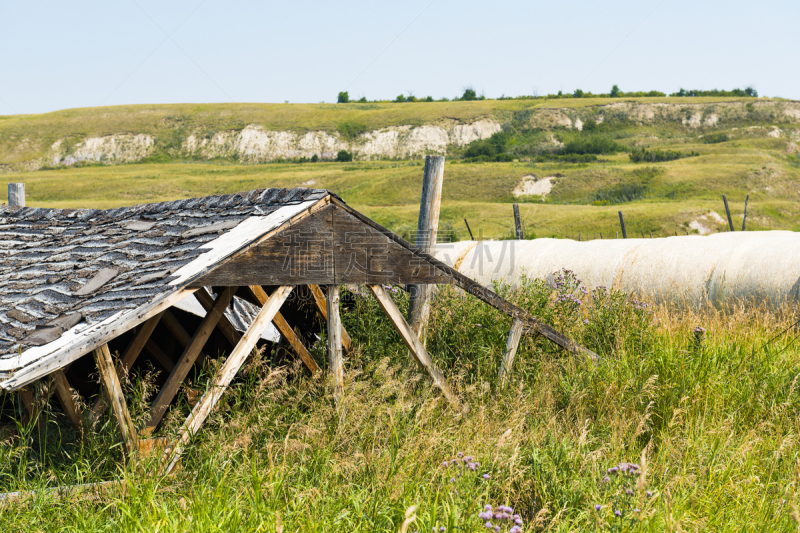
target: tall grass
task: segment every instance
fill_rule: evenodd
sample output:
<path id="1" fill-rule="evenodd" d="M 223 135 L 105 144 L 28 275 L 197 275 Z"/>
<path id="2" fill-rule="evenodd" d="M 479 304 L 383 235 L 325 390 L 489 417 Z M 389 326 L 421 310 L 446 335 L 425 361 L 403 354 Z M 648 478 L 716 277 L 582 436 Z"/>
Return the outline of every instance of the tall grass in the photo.
<path id="1" fill-rule="evenodd" d="M 131 531 L 399 531 L 407 516 L 416 518 L 407 531 L 482 531 L 484 506 L 508 505 L 521 515 L 524 531 L 796 530 L 798 520 L 796 488 L 800 430 L 797 382 L 799 367 L 795 309 L 659 310 L 608 290 L 585 291 L 570 272 L 555 276 L 555 291 L 540 281 L 527 281 L 522 288 L 497 287 L 503 294 L 579 339 L 603 357 L 594 367 L 536 338 L 524 339 L 507 386 L 501 388 L 496 378 L 510 320 L 491 308 L 447 287 L 438 293 L 427 341 L 429 351 L 471 409 L 467 415 L 452 410 L 411 361 L 373 299 L 360 295 L 342 318 L 357 347 L 346 363 L 345 399 L 334 406 L 326 378 L 307 378 L 299 366 L 272 368 L 264 354 L 253 356 L 225 400 L 188 449 L 178 473 L 165 479 L 154 475 L 151 463 L 124 466 L 117 451 L 107 449 L 116 439 L 110 424 L 82 441 L 69 434 L 57 410 L 46 427 L 63 432 L 44 455 L 40 436 L 27 434 L 0 444 L 0 490 L 32 488 L 116 478 L 123 484 L 93 499 L 47 494 L 0 506 L 0 519 L 6 530 Z M 128 385 L 134 412 L 146 406 L 148 376 L 133 376 Z M 624 462 L 636 463 L 643 474 L 614 477 L 607 469 Z M 451 464 L 460 452 L 480 464 L 474 470 Z M 319 362 L 325 362 L 323 337 L 311 350 Z M 392 293 L 402 310 L 407 304 L 404 293 Z"/>

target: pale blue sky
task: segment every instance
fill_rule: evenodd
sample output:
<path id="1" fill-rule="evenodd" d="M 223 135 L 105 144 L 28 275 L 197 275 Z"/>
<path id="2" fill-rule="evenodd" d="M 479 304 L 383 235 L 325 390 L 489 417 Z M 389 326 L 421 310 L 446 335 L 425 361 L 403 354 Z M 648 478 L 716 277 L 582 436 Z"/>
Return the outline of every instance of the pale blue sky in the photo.
<path id="1" fill-rule="evenodd" d="M 676 91 L 679 87 L 700 89 L 744 87 L 752 83 L 762 95 L 800 98 L 800 72 L 798 68 L 800 1 L 768 0 L 759 2 L 686 0 L 567 0 L 539 1 L 407 0 L 403 2 L 262 2 L 210 0 L 160 2 L 153 0 L 3 2 L 0 7 L 0 114 L 35 113 L 67 108 L 140 103 L 202 102 L 333 102 L 338 91 L 347 89 L 352 97 L 389 98 L 412 90 L 416 96 L 453 97 L 469 85 L 490 97 L 575 90 L 607 92 L 615 82 L 624 90 Z"/>

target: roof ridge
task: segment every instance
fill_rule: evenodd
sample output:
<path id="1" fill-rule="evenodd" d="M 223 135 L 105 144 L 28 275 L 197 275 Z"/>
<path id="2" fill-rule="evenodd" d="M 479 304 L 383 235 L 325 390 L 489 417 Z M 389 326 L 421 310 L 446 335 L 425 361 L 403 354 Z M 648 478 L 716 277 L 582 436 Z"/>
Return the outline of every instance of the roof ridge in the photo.
<path id="1" fill-rule="evenodd" d="M 105 209 L 77 208 L 59 208 L 27 207 L 0 205 L 0 217 L 4 217 L 20 219 L 29 218 L 53 218 L 63 216 L 80 219 L 86 219 L 104 215 L 104 218 L 114 218 L 136 214 L 142 215 L 159 213 L 190 207 L 195 209 L 199 206 L 208 207 L 231 207 L 245 205 L 273 205 L 278 204 L 289 205 L 304 201 L 311 196 L 323 194 L 336 195 L 325 189 L 291 188 L 263 188 L 224 195 L 211 195 L 203 197 L 197 197 Z"/>

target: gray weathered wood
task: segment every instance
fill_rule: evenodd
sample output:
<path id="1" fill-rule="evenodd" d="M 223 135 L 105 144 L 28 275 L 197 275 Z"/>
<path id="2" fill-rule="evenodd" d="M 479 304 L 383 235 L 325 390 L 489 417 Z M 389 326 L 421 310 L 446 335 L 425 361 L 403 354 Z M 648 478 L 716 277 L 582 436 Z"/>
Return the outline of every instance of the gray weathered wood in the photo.
<path id="1" fill-rule="evenodd" d="M 501 384 L 505 384 L 508 375 L 511 371 L 516 353 L 520 342 L 524 327 L 524 323 L 518 319 L 513 319 L 504 356 L 499 373 Z"/>
<path id="2" fill-rule="evenodd" d="M 315 284 L 310 284 L 309 288 L 315 301 L 316 308 L 325 321 L 327 322 L 328 313 L 327 312 L 327 299 L 321 288 Z M 346 354 L 350 354 L 352 350 L 352 342 L 351 338 L 342 324 L 341 331 L 341 337 L 343 349 Z"/>
<path id="3" fill-rule="evenodd" d="M 426 156 L 421 200 L 416 239 L 416 247 L 425 254 L 431 254 L 437 238 L 443 181 L 445 156 Z M 421 336 L 427 322 L 429 313 L 430 288 L 426 284 L 414 283 L 409 286 L 410 297 L 408 314 L 411 327 L 417 336 Z"/>
<path id="4" fill-rule="evenodd" d="M 271 295 L 241 339 L 212 380 L 207 391 L 202 396 L 181 428 L 175 444 L 166 451 L 165 456 L 167 458 L 166 473 L 170 472 L 176 464 L 183 447 L 196 432 L 207 418 L 257 343 L 264 329 L 272 320 L 292 290 L 291 286 L 281 286 Z"/>
<path id="5" fill-rule="evenodd" d="M 218 322 L 217 326 L 230 343 L 232 347 L 235 347 L 241 339 L 241 335 L 224 314 Z M 195 296 L 205 310 L 207 313 L 213 308 L 214 300 L 212 296 L 208 293 L 206 289 L 200 289 L 195 294 Z"/>
<path id="6" fill-rule="evenodd" d="M 117 373 L 120 378 L 128 372 L 137 359 L 161 318 L 164 313 L 161 313 L 151 318 L 146 321 L 135 335 L 133 339 L 127 347 L 117 369 Z M 105 409 L 107 404 L 102 394 L 95 401 L 89 416 L 90 424 L 93 425 L 98 421 L 100 416 Z"/>
<path id="7" fill-rule="evenodd" d="M 208 286 L 281 285 L 365 283 L 402 284 L 415 282 L 428 283 L 448 283 L 447 278 L 441 271 L 422 261 L 407 247 L 399 244 L 338 206 L 328 206 L 294 224 L 262 243 L 238 255 L 192 283 L 193 287 Z"/>
<path id="8" fill-rule="evenodd" d="M 25 183 L 8 183 L 8 206 L 17 206 L 24 207 L 26 206 L 25 199 Z"/>
<path id="9" fill-rule="evenodd" d="M 623 215 L 622 211 L 619 211 L 618 214 L 620 222 L 622 232 L 623 236 L 623 239 L 627 239 L 627 234 Z"/>
<path id="10" fill-rule="evenodd" d="M 749 193 L 746 197 L 744 208 L 743 222 L 742 225 L 742 231 L 745 231 L 746 226 L 747 212 L 748 205 L 749 199 Z"/>
<path id="11" fill-rule="evenodd" d="M 77 296 L 83 296 L 91 294 L 101 287 L 106 283 L 118 275 L 119 271 L 117 269 L 109 268 L 102 268 L 83 287 L 74 293 Z"/>
<path id="12" fill-rule="evenodd" d="M 404 342 L 411 352 L 414 359 L 428 374 L 447 399 L 455 406 L 460 409 L 460 403 L 457 397 L 450 389 L 442 373 L 433 363 L 425 348 L 389 295 L 381 285 L 368 285 L 371 291 L 381 307 L 389 318 L 394 328 L 400 335 Z"/>
<path id="13" fill-rule="evenodd" d="M 119 379 L 107 344 L 104 344 L 93 351 L 94 357 L 100 376 L 103 389 L 106 395 L 106 401 L 110 404 L 128 454 L 135 455 L 138 450 L 138 438 L 124 397 Z"/>
<path id="14" fill-rule="evenodd" d="M 278 311 L 272 321 L 279 331 L 289 343 L 293 350 L 301 359 L 312 375 L 319 371 L 319 367 L 300 339 L 285 319 Z M 260 286 L 249 286 L 248 288 L 261 305 L 266 305 L 269 297 L 265 290 Z"/>
<path id="15" fill-rule="evenodd" d="M 519 208 L 519 204 L 513 204 L 513 209 L 515 226 L 516 240 L 522 240 L 524 239 L 522 226 Z"/>
<path id="16" fill-rule="evenodd" d="M 204 318 L 168 378 L 152 405 L 150 418 L 145 425 L 144 433 L 149 433 L 153 431 L 163 417 L 204 346 L 230 302 L 236 289 L 235 287 L 226 287 L 218 297 L 212 309 Z"/>
<path id="17" fill-rule="evenodd" d="M 731 214 L 726 196 L 724 193 L 722 196 L 727 217 L 729 229 L 729 231 L 733 232 L 734 230 Z"/>
<path id="18" fill-rule="evenodd" d="M 72 395 L 72 390 L 70 386 L 63 370 L 58 370 L 52 374 L 55 386 L 57 395 L 64 411 L 72 425 L 78 430 L 82 432 L 84 429 L 84 422 L 79 413 L 78 407 Z"/>
<path id="19" fill-rule="evenodd" d="M 340 401 L 343 394 L 343 362 L 341 332 L 341 319 L 339 306 L 340 300 L 340 289 L 338 285 L 329 285 L 327 293 L 327 328 L 328 344 L 327 348 L 329 360 L 330 371 L 333 377 L 334 385 L 334 398 L 337 403 Z"/>
<path id="20" fill-rule="evenodd" d="M 489 289 L 483 286 L 432 256 L 412 249 L 419 261 L 425 261 L 435 268 L 442 271 L 446 280 L 444 283 L 450 283 L 510 316 L 525 321 L 525 333 L 534 332 L 540 334 L 555 344 L 576 355 L 588 357 L 595 365 L 600 358 L 595 353 L 580 345 L 548 325 L 542 322 L 523 309 L 500 297 Z M 353 216 L 381 232 L 389 238 L 405 246 L 409 245 L 403 239 L 357 212 L 351 209 L 345 204 L 336 198 L 332 198 L 332 202 L 347 210 Z"/>

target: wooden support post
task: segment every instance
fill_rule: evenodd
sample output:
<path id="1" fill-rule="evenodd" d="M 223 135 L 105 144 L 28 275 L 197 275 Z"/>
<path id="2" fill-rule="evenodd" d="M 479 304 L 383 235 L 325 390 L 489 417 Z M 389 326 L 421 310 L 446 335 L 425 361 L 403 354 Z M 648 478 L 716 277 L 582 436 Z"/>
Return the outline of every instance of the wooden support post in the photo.
<path id="1" fill-rule="evenodd" d="M 333 376 L 334 382 L 334 398 L 337 403 L 340 401 L 343 394 L 343 364 L 341 334 L 341 320 L 339 306 L 339 285 L 329 285 L 327 297 L 327 325 L 328 345 L 327 349 L 328 353 L 330 371 Z"/>
<path id="2" fill-rule="evenodd" d="M 723 199 L 728 221 L 729 231 L 733 232 L 734 230 L 731 214 L 726 196 L 727 195 L 723 194 Z"/>
<path id="3" fill-rule="evenodd" d="M 150 418 L 142 431 L 144 435 L 152 432 L 163 417 L 204 346 L 230 302 L 237 287 L 226 287 L 218 297 L 211 311 L 206 315 L 169 376 L 165 384 L 157 396 L 152 405 Z"/>
<path id="4" fill-rule="evenodd" d="M 744 209 L 744 214 L 743 218 L 742 231 L 745 231 L 746 226 L 747 212 L 748 205 L 749 199 L 749 193 L 746 197 Z"/>
<path id="5" fill-rule="evenodd" d="M 470 236 L 470 240 L 474 241 L 475 240 L 470 227 L 468 223 L 466 218 L 464 218 L 464 221 L 467 228 L 468 232 Z"/>
<path id="6" fill-rule="evenodd" d="M 623 239 L 626 239 L 627 237 L 626 229 L 622 211 L 618 212 L 622 232 L 623 236 Z"/>
<path id="7" fill-rule="evenodd" d="M 426 156 L 421 203 L 419 215 L 416 239 L 416 247 L 425 254 L 432 254 L 437 238 L 445 160 L 444 156 Z M 430 286 L 415 284 L 409 286 L 410 297 L 409 306 L 409 322 L 418 337 L 422 336 L 427 322 L 429 310 Z"/>
<path id="8" fill-rule="evenodd" d="M 16 206 L 25 207 L 25 183 L 8 183 L 8 206 Z"/>
<path id="9" fill-rule="evenodd" d="M 581 242 L 582 236 L 582 232 L 580 231 L 579 230 L 578 241 Z"/>
<path id="10" fill-rule="evenodd" d="M 159 313 L 146 321 L 135 335 L 133 339 L 126 349 L 120 362 L 117 373 L 120 378 L 129 371 L 148 342 L 163 313 Z M 94 403 L 89 416 L 90 424 L 93 426 L 98 421 L 101 414 L 105 409 L 107 405 L 102 393 Z"/>
<path id="11" fill-rule="evenodd" d="M 23 425 L 27 424 L 28 422 L 32 421 L 36 424 L 37 428 L 41 428 L 41 420 L 39 416 L 41 410 L 30 390 L 30 387 L 26 385 L 19 389 L 19 395 L 26 414 L 22 421 Z"/>
<path id="12" fill-rule="evenodd" d="M 442 392 L 447 400 L 453 404 L 456 408 L 460 410 L 460 403 L 457 397 L 450 389 L 442 373 L 434 364 L 418 337 L 404 318 L 394 302 L 381 285 L 369 285 L 370 290 L 376 298 L 379 304 L 389 318 L 393 326 L 411 352 L 415 361 L 425 370 L 432 379 L 434 383 Z"/>
<path id="13" fill-rule="evenodd" d="M 318 311 L 323 318 L 326 322 L 328 315 L 327 310 L 327 300 L 325 295 L 321 288 L 317 285 L 311 284 L 309 287 L 315 300 L 315 302 Z M 350 354 L 352 350 L 352 341 L 344 326 L 341 327 L 341 333 L 342 345 L 346 354 Z"/>
<path id="14" fill-rule="evenodd" d="M 84 429 L 84 423 L 78 411 L 78 407 L 72 395 L 72 391 L 67 379 L 63 370 L 58 370 L 53 373 L 53 379 L 58 397 L 64 411 L 73 426 L 82 433 Z"/>
<path id="15" fill-rule="evenodd" d="M 93 352 L 100 376 L 103 389 L 106 395 L 106 400 L 111 406 L 127 451 L 129 455 L 135 455 L 138 450 L 138 438 L 132 422 L 112 358 L 107 344 L 103 344 Z"/>
<path id="16" fill-rule="evenodd" d="M 294 351 L 301 359 L 312 375 L 319 371 L 319 367 L 300 339 L 279 311 L 278 311 L 272 321 L 280 332 L 286 339 Z M 265 290 L 260 286 L 249 286 L 248 288 L 256 299 L 262 306 L 266 304 L 269 298 Z"/>
<path id="17" fill-rule="evenodd" d="M 507 343 L 506 351 L 500 368 L 499 375 L 501 382 L 504 385 L 511 370 L 516 353 L 520 342 L 524 327 L 524 323 L 518 319 L 513 319 Z"/>
<path id="18" fill-rule="evenodd" d="M 523 240 L 524 236 L 523 235 L 523 231 L 522 226 L 519 209 L 519 206 L 516 202 L 513 206 L 516 240 Z"/>
<path id="19" fill-rule="evenodd" d="M 267 302 L 260 311 L 222 366 L 215 375 L 208 389 L 203 395 L 193 409 L 180 431 L 176 442 L 166 453 L 167 463 L 166 474 L 173 469 L 184 446 L 200 427 L 211 412 L 257 343 L 264 329 L 272 320 L 292 290 L 292 286 L 282 286 L 272 294 Z"/>

